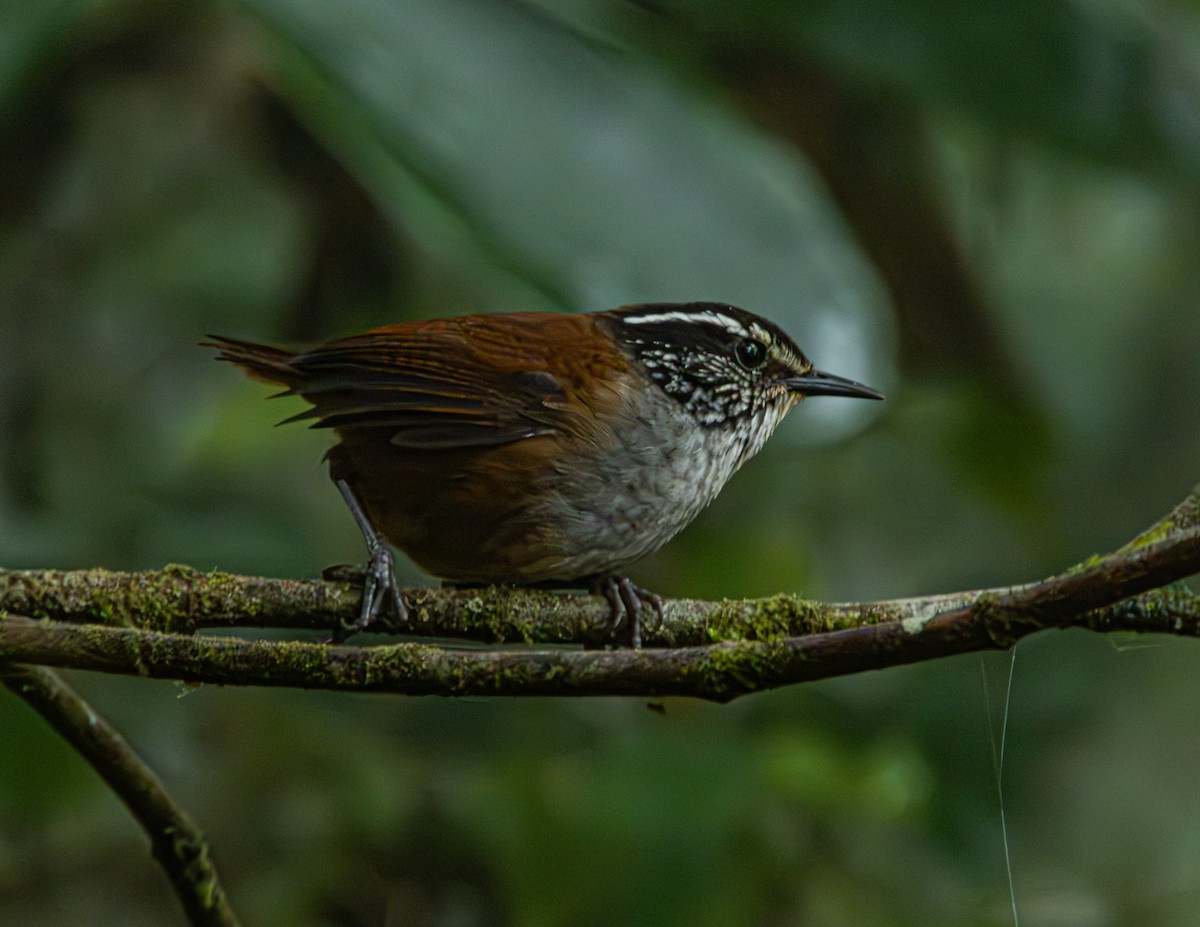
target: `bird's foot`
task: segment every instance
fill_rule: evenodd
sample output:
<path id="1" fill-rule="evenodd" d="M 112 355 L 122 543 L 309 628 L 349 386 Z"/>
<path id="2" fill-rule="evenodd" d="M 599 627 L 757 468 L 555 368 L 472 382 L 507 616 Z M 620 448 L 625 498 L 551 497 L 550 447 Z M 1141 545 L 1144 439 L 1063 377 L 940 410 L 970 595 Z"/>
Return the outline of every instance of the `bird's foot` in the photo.
<path id="1" fill-rule="evenodd" d="M 340 643 L 350 636 L 368 629 L 376 624 L 390 625 L 390 618 L 402 624 L 406 621 L 408 613 L 394 576 L 394 556 L 392 550 L 382 539 L 375 537 L 368 544 L 369 562 L 364 566 L 337 566 L 326 569 L 322 574 L 326 580 L 362 582 L 363 588 L 361 609 L 358 617 L 352 621 L 340 621 L 333 633 L 330 643 Z"/>
<path id="2" fill-rule="evenodd" d="M 347 481 L 343 479 L 334 479 L 367 544 L 369 560 L 363 572 L 363 595 L 359 617 L 353 622 L 341 621 L 334 631 L 333 642 L 338 643 L 353 634 L 365 630 L 378 620 L 386 624 L 385 604 L 390 602 L 392 615 L 401 625 L 407 620 L 407 610 L 394 578 L 394 555 L 384 538 L 374 527 L 363 506 Z"/>
<path id="3" fill-rule="evenodd" d="M 614 635 L 624 625 L 628 626 L 629 645 L 635 650 L 641 648 L 643 623 L 642 618 L 647 606 L 654 615 L 652 628 L 660 628 L 663 617 L 663 602 L 662 597 L 633 583 L 628 577 L 610 576 L 597 577 L 593 585 L 593 593 L 603 595 L 608 602 L 610 610 L 609 633 Z"/>

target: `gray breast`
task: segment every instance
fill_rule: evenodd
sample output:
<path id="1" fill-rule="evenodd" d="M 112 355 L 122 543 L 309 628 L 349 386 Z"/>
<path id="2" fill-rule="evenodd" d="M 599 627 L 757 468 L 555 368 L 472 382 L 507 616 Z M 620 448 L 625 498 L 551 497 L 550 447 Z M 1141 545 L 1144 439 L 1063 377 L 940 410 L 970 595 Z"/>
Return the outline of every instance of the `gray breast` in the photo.
<path id="1" fill-rule="evenodd" d="M 665 544 L 715 498 L 734 471 L 760 448 L 787 409 L 769 410 L 715 427 L 702 427 L 679 403 L 655 390 L 640 393 L 636 406 L 627 408 L 613 431 L 613 445 L 593 452 L 583 465 L 560 469 L 545 488 L 532 520 L 555 525 L 557 534 L 566 540 L 554 564 L 542 563 L 539 570 L 553 574 L 541 578 L 566 579 L 619 571 Z"/>

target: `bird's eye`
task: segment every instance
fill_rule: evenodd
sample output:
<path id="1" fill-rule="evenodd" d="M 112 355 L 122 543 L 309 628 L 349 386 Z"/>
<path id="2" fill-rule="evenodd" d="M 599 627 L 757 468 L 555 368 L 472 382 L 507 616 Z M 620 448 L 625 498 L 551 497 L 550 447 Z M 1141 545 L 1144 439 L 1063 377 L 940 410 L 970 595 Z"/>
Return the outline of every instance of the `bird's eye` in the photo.
<path id="1" fill-rule="evenodd" d="M 746 369 L 753 369 L 762 365 L 768 359 L 768 351 L 765 345 L 758 341 L 747 338 L 736 343 L 735 350 L 735 355 L 739 363 Z"/>

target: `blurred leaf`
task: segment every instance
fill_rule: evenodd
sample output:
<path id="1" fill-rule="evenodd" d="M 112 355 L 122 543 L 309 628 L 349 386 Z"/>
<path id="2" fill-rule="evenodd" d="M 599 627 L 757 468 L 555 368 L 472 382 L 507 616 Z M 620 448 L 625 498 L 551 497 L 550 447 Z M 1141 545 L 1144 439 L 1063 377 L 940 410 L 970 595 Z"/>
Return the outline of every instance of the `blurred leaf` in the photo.
<path id="1" fill-rule="evenodd" d="M 1013 0 L 985 5 L 969 0 L 803 0 L 758 0 L 754 2 L 666 0 L 663 5 L 704 30 L 728 32 L 773 48 L 789 47 L 819 58 L 851 80 L 911 97 L 931 111 L 972 118 L 989 131 L 1029 137 L 1096 160 L 1144 170 L 1171 168 L 1195 175 L 1200 169 L 1200 71 L 1191 48 L 1197 37 L 1196 21 L 1160 7 L 1156 19 L 1120 4 L 1058 0 Z"/>
<path id="2" fill-rule="evenodd" d="M 841 373 L 865 377 L 880 364 L 885 298 L 819 184 L 796 155 L 760 137 L 730 114 L 634 59 L 599 50 L 516 5 L 481 2 L 382 4 L 361 0 L 331 6 L 312 0 L 243 0 L 277 32 L 279 59 L 290 81 L 283 88 L 368 187 L 400 214 L 422 205 L 413 195 L 412 181 L 473 231 L 483 250 L 505 266 L 518 267 L 562 308 L 595 309 L 641 300 L 719 299 L 750 306 L 790 326 L 818 356 L 827 344 L 864 344 L 861 361 Z M 397 171 L 411 179 L 397 184 Z"/>

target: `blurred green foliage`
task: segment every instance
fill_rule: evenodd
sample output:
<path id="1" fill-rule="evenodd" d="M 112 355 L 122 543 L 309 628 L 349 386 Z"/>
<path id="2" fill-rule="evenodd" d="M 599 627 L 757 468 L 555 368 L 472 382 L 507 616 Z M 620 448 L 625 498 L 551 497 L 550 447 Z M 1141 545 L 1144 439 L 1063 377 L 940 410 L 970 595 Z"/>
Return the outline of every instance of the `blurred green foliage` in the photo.
<path id="1" fill-rule="evenodd" d="M 155 567 L 171 561 L 274 575 L 305 575 L 358 556 L 361 540 L 319 465 L 325 436 L 273 423 L 298 410 L 218 366 L 194 344 L 207 332 L 302 342 L 430 314 L 558 308 L 592 310 L 640 300 L 728 299 L 775 318 L 826 368 L 883 387 L 889 401 L 871 409 L 808 403 L 696 524 L 641 568 L 637 578 L 666 594 L 723 597 L 794 591 L 834 599 L 889 597 L 1033 579 L 1123 541 L 1168 509 L 1199 477 L 1200 324 L 1200 13 L 1193 3 L 1051 2 L 580 0 L 256 0 L 197 3 L 7 1 L 0 10 L 0 562 L 10 567 Z M 1012 923 L 994 763 L 1010 662 L 994 654 L 837 680 L 715 706 L 668 700 L 660 713 L 635 700 L 428 701 L 213 689 L 77 676 L 73 680 L 124 730 L 211 835 L 233 902 L 249 925 L 1000 925 Z M 1018 647 L 1002 781 L 1016 900 L 1024 922 L 1042 925 L 1194 925 L 1200 914 L 1196 644 L 1187 640 L 1117 641 L 1070 633 L 1033 638 Z M 0 698 L 0 923 L 161 925 L 181 918 L 126 811 L 23 705 Z"/>

